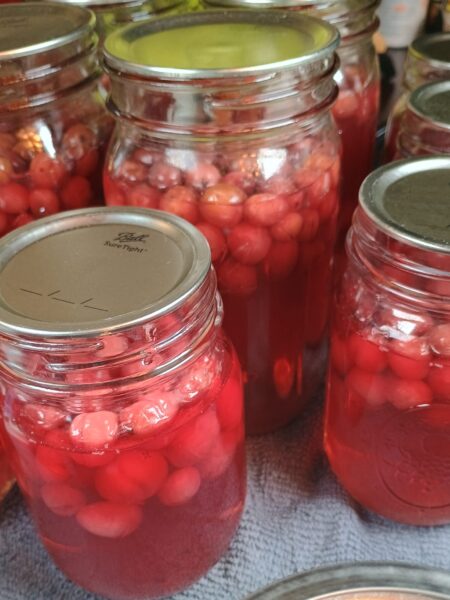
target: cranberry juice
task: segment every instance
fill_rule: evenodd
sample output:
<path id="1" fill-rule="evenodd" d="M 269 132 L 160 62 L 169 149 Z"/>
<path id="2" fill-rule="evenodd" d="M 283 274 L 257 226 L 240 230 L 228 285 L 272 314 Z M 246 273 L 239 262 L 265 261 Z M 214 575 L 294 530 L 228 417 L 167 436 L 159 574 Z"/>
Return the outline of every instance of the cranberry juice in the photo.
<path id="1" fill-rule="evenodd" d="M 41 538 L 56 564 L 74 581 L 84 587 L 111 598 L 128 599 L 166 596 L 184 588 L 205 573 L 224 553 L 239 522 L 245 494 L 244 436 L 242 416 L 242 392 L 239 367 L 236 356 L 222 372 L 213 358 L 204 357 L 195 361 L 170 391 L 168 384 L 157 390 L 140 394 L 136 401 L 121 408 L 81 413 L 71 420 L 62 411 L 77 404 L 76 397 L 66 398 L 67 406 L 24 402 L 19 393 L 5 400 L 12 412 L 5 417 L 4 435 L 12 465 L 36 521 Z M 91 398 L 92 411 L 98 402 Z M 12 386 L 8 394 L 16 394 Z"/>
<path id="2" fill-rule="evenodd" d="M 321 375 L 328 311 L 331 261 L 333 252 L 338 204 L 339 161 L 334 146 L 311 137 L 286 149 L 272 150 L 285 157 L 277 171 L 265 178 L 256 152 L 234 157 L 195 157 L 195 166 L 183 170 L 171 164 L 163 154 L 137 147 L 106 172 L 104 182 L 106 204 L 160 208 L 182 217 L 195 224 L 208 240 L 225 309 L 225 328 L 237 350 L 245 374 L 247 430 L 252 434 L 270 431 L 291 421 L 299 412 L 309 393 L 317 387 Z"/>
<path id="3" fill-rule="evenodd" d="M 384 311 L 383 317 L 390 316 L 390 321 L 386 321 L 385 330 L 408 330 L 412 333 L 403 339 L 390 339 L 373 328 L 350 327 L 339 316 L 332 335 L 330 373 L 327 393 L 326 448 L 332 468 L 343 485 L 355 499 L 365 506 L 387 517 L 401 522 L 420 525 L 433 525 L 450 521 L 450 474 L 448 458 L 450 454 L 450 324 L 435 322 L 429 313 L 417 313 L 399 308 Z M 349 309 L 344 306 L 339 312 L 343 314 Z"/>

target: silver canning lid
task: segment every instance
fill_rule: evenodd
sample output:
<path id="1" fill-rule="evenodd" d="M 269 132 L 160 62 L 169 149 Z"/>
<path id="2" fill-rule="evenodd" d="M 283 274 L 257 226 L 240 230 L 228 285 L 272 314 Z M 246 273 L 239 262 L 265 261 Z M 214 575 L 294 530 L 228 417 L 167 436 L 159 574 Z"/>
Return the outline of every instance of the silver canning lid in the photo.
<path id="1" fill-rule="evenodd" d="M 447 571 L 399 563 L 373 562 L 341 565 L 333 567 L 323 568 L 290 577 L 276 583 L 247 598 L 247 600 L 383 600 L 424 600 L 430 598 L 448 599 L 450 595 L 450 575 Z"/>
<path id="2" fill-rule="evenodd" d="M 108 36 L 103 49 L 106 66 L 120 72 L 139 76 L 163 78 L 167 80 L 182 80 L 239 77 L 290 69 L 319 60 L 332 54 L 339 44 L 339 33 L 333 26 L 317 18 L 290 12 L 254 12 L 242 10 L 210 10 L 149 21 L 124 27 Z M 161 47 L 151 52 L 145 50 L 145 42 L 155 34 L 172 30 L 191 28 L 197 28 L 196 45 L 189 47 L 189 55 L 202 62 L 210 56 L 221 56 L 241 42 L 238 36 L 234 35 L 230 27 L 243 24 L 252 25 L 256 31 L 259 26 L 274 30 L 270 39 L 271 43 L 267 45 L 267 31 L 265 31 L 265 41 L 260 38 L 251 50 L 256 54 L 266 50 L 277 53 L 275 33 L 284 32 L 304 48 L 304 52 L 292 51 L 283 45 L 283 59 L 266 62 L 257 62 L 245 66 L 218 68 L 204 66 L 189 68 L 178 68 L 168 64 L 162 66 L 158 65 L 158 57 L 172 53 L 173 46 Z M 223 26 L 223 35 L 220 40 L 216 38 L 208 39 L 203 34 L 205 26 Z M 177 38 L 184 40 L 182 35 Z"/>
<path id="3" fill-rule="evenodd" d="M 67 337 L 88 336 L 132 326 L 169 311 L 182 302 L 200 286 L 210 269 L 210 252 L 207 242 L 196 228 L 177 217 L 162 212 L 127 208 L 94 208 L 64 213 L 40 220 L 13 232 L 0 240 L 0 331 L 11 334 L 45 337 Z"/>
<path id="4" fill-rule="evenodd" d="M 352 13 L 366 10 L 379 4 L 379 0 L 206 0 L 207 4 L 230 7 L 267 7 L 277 9 L 289 8 L 314 9 L 319 13 L 321 12 L 342 15 L 344 14 L 349 15 Z"/>
<path id="5" fill-rule="evenodd" d="M 114 10 L 114 8 L 139 8 L 148 5 L 150 14 L 181 4 L 182 0 L 55 0 L 64 4 L 80 6 L 94 10 Z"/>
<path id="6" fill-rule="evenodd" d="M 416 58 L 427 61 L 431 64 L 435 64 L 438 68 L 450 69 L 450 32 L 448 33 L 441 33 L 422 36 L 413 41 L 409 49 L 409 53 Z"/>
<path id="7" fill-rule="evenodd" d="M 70 6 L 55 2 L 27 2 L 24 3 L 0 4 L 0 62 L 37 54 L 61 47 L 84 38 L 95 30 L 95 17 L 89 10 L 76 6 Z"/>
<path id="8" fill-rule="evenodd" d="M 450 80 L 445 80 L 426 84 L 414 90 L 409 97 L 408 102 L 408 109 L 423 119 L 432 122 L 440 127 L 450 129 Z"/>
<path id="9" fill-rule="evenodd" d="M 428 250 L 450 253 L 450 156 L 432 156 L 423 158 L 402 160 L 377 169 L 365 179 L 360 189 L 359 202 L 362 209 L 378 227 L 389 235 L 412 245 Z"/>

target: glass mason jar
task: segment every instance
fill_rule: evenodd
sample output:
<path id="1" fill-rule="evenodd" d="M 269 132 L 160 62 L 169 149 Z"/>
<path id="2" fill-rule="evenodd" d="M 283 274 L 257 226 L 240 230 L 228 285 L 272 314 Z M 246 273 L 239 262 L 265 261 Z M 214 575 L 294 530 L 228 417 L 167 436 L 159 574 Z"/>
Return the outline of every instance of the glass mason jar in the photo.
<path id="1" fill-rule="evenodd" d="M 102 201 L 102 184 L 101 175 L 104 150 L 113 124 L 99 92 L 99 68 L 97 54 L 97 37 L 94 32 L 95 19 L 91 12 L 81 8 L 52 3 L 32 2 L 0 6 L 0 30 L 12 32 L 3 38 L 0 53 L 0 235 L 40 217 L 53 214 L 65 209 L 82 208 Z"/>
<path id="2" fill-rule="evenodd" d="M 390 113 L 386 127 L 384 157 L 386 162 L 392 160 L 396 153 L 396 142 L 401 118 L 406 109 L 408 98 L 411 92 L 423 84 L 438 80 L 450 80 L 450 33 L 439 33 L 419 37 L 409 47 L 405 63 L 403 81 L 403 91 Z"/>
<path id="3" fill-rule="evenodd" d="M 393 159 L 406 158 L 413 156 L 444 154 L 450 154 L 450 80 L 429 83 L 419 87 L 411 93 L 407 101 L 406 108 L 400 119 L 398 135 L 396 141 L 396 152 Z"/>
<path id="4" fill-rule="evenodd" d="M 338 51 L 340 65 L 334 76 L 339 88 L 339 96 L 332 109 L 342 140 L 343 149 L 342 164 L 343 182 L 339 222 L 339 237 L 338 250 L 343 251 L 345 235 L 350 225 L 353 212 L 357 205 L 359 188 L 363 180 L 372 168 L 378 113 L 380 89 L 380 81 L 378 61 L 372 37 L 378 26 L 378 21 L 375 12 L 380 0 L 258 0 L 202 0 L 206 5 L 235 6 L 261 9 L 266 8 L 300 11 L 326 20 L 339 29 L 341 41 Z"/>
<path id="5" fill-rule="evenodd" d="M 392 163 L 376 171 L 365 180 L 361 190 L 360 202 L 347 243 L 349 262 L 337 300 L 331 342 L 325 429 L 325 447 L 333 470 L 344 487 L 362 505 L 391 519 L 415 525 L 432 525 L 450 522 L 450 477 L 447 466 L 450 453 L 450 211 L 448 191 L 450 183 L 450 157 L 426 157 Z"/>
<path id="6" fill-rule="evenodd" d="M 58 566 L 74 582 L 94 592 L 117 600 L 166 596 L 185 587 L 205 573 L 225 551 L 238 525 L 245 496 L 245 468 L 242 389 L 237 357 L 221 330 L 222 308 L 207 243 L 193 226 L 169 214 L 136 209 L 92 208 L 53 216 L 10 234 L 0 242 L 0 378 L 4 395 L 0 425 L 7 453 L 46 548 Z"/>
<path id="7" fill-rule="evenodd" d="M 450 598 L 450 574 L 446 571 L 421 566 L 401 563 L 375 562 L 363 563 L 351 563 L 317 569 L 292 576 L 275 583 L 251 596 L 246 600 L 322 600 L 326 599 L 331 600 L 428 600 L 439 598 L 443 600 Z"/>
<path id="8" fill-rule="evenodd" d="M 105 45 L 105 65 L 113 86 L 108 106 L 118 119 L 107 161 L 104 182 L 106 204 L 153 207 L 172 212 L 195 224 L 209 241 L 225 308 L 225 329 L 236 347 L 245 375 L 247 429 L 251 434 L 271 431 L 289 422 L 301 412 L 306 399 L 318 385 L 324 363 L 331 266 L 338 207 L 339 157 L 338 135 L 329 111 L 337 90 L 332 78 L 336 62 L 334 51 L 339 36 L 332 26 L 309 17 L 247 11 L 207 11 L 129 27 L 107 38 Z"/>

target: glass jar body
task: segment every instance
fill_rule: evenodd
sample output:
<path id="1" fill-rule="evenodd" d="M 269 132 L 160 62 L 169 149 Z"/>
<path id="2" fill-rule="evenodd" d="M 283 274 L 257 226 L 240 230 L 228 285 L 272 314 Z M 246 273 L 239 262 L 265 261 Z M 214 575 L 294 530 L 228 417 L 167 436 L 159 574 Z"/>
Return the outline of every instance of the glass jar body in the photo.
<path id="1" fill-rule="evenodd" d="M 450 154 L 450 129 L 447 127 L 431 120 L 425 119 L 406 108 L 399 122 L 399 129 L 397 137 L 395 141 L 395 152 L 393 158 L 395 160 L 417 156 L 426 156 L 442 154 Z"/>
<path id="2" fill-rule="evenodd" d="M 75 370 L 72 353 L 39 360 L 29 351 L 24 362 L 32 373 L 43 366 L 51 380 L 69 383 L 72 391 L 26 388 L 21 380 L 5 370 L 2 374 L 5 395 L 3 410 L 2 435 L 8 456 L 44 544 L 55 562 L 70 579 L 87 589 L 110 598 L 154 598 L 169 595 L 186 587 L 206 572 L 224 553 L 239 522 L 245 496 L 245 470 L 242 390 L 239 364 L 231 346 L 219 329 L 188 362 L 164 374 L 148 378 L 130 377 L 149 364 L 138 330 L 111 336 L 101 351 L 96 339 L 91 353 L 84 350 Z M 171 330 L 177 318 L 169 315 L 161 320 L 157 328 Z M 110 357 L 115 351 L 117 362 Z"/>
<path id="3" fill-rule="evenodd" d="M 14 478 L 6 455 L 6 452 L 0 439 L 0 502 L 8 492 L 14 482 Z"/>
<path id="4" fill-rule="evenodd" d="M 112 126 L 112 121 L 105 109 L 97 77 L 59 97 L 55 93 L 54 98 L 40 105 L 32 106 L 25 97 L 7 102 L 18 103 L 13 111 L 0 105 L 0 235 L 40 217 L 47 216 L 63 210 L 81 208 L 101 203 L 103 197 L 101 175 L 105 150 Z M 35 83 L 33 94 L 39 94 L 39 83 Z M 65 78 L 62 71 L 58 78 Z"/>
<path id="5" fill-rule="evenodd" d="M 236 349 L 243 368 L 246 396 L 246 426 L 249 433 L 263 433 L 285 425 L 300 413 L 306 400 L 318 386 L 324 363 L 332 254 L 335 240 L 340 166 L 338 136 L 330 115 L 323 113 L 276 132 L 262 131 L 260 125 L 254 123 L 255 134 L 242 133 L 231 136 L 202 137 L 203 141 L 174 141 L 159 141 L 144 130 L 119 122 L 108 154 L 104 182 L 106 203 L 153 207 L 175 213 L 196 225 L 208 239 L 225 309 L 224 326 Z M 252 109 L 258 115 L 263 109 Z"/>
<path id="6" fill-rule="evenodd" d="M 393 520 L 414 525 L 434 525 L 450 522 L 450 481 L 446 467 L 450 443 L 449 371 L 446 344 L 450 316 L 443 300 L 450 286 L 448 274 L 449 257 L 429 251 L 425 265 L 426 277 L 416 268 L 407 268 L 415 263 L 413 249 L 405 253 L 400 244 L 391 241 L 390 249 L 377 239 L 378 258 L 358 251 L 358 231 L 352 230 L 348 237 L 349 263 L 337 299 L 332 331 L 326 406 L 325 445 L 332 469 L 346 490 L 365 507 Z"/>

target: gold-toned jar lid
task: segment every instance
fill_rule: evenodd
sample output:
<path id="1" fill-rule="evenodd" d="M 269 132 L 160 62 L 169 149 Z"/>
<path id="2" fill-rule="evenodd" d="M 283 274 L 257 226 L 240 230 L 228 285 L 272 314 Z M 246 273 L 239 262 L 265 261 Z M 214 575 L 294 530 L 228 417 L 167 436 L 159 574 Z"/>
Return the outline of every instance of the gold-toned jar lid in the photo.
<path id="1" fill-rule="evenodd" d="M 178 217 L 158 211 L 116 208 L 94 208 L 63 213 L 41 220 L 14 231 L 0 240 L 0 332 L 47 338 L 89 336 L 133 326 L 170 311 L 180 304 L 200 286 L 210 270 L 210 252 L 207 242 L 196 228 Z"/>
<path id="2" fill-rule="evenodd" d="M 87 37 L 94 31 L 95 17 L 91 12 L 81 7 L 66 5 L 55 2 L 27 2 L 23 3 L 0 4 L 0 63 L 41 54 L 74 43 Z"/>
<path id="3" fill-rule="evenodd" d="M 339 42 L 339 34 L 333 26 L 316 18 L 287 12 L 223 11 L 195 13 L 130 25 L 108 36 L 105 42 L 104 53 L 106 66 L 119 72 L 146 77 L 162 77 L 166 80 L 185 80 L 250 76 L 260 73 L 277 72 L 314 62 L 323 57 L 332 56 Z"/>
<path id="4" fill-rule="evenodd" d="M 424 249 L 450 253 L 450 156 L 433 156 L 423 158 L 403 160 L 391 163 L 376 170 L 365 179 L 360 189 L 359 202 L 362 209 L 378 228 L 394 238 Z"/>
<path id="5" fill-rule="evenodd" d="M 408 100 L 408 109 L 425 121 L 433 123 L 441 128 L 450 129 L 450 80 L 446 80 L 429 83 L 421 86 L 412 92 Z"/>
<path id="6" fill-rule="evenodd" d="M 423 35 L 413 41 L 408 51 L 411 56 L 417 59 L 422 60 L 441 69 L 450 69 L 450 32 L 448 33 L 442 33 Z"/>

